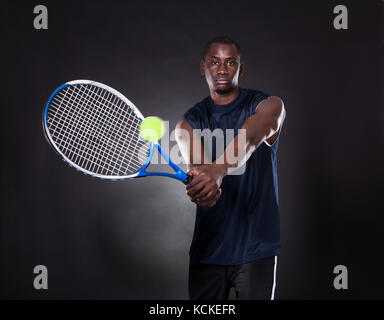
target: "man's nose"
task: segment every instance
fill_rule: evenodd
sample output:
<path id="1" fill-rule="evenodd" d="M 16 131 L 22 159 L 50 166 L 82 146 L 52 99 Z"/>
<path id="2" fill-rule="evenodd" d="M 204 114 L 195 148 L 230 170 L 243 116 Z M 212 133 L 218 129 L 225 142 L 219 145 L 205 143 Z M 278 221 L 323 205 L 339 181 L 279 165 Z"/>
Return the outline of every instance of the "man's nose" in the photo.
<path id="1" fill-rule="evenodd" d="M 228 72 L 228 70 L 226 64 L 220 63 L 218 67 L 217 73 L 220 74 L 227 74 Z"/>

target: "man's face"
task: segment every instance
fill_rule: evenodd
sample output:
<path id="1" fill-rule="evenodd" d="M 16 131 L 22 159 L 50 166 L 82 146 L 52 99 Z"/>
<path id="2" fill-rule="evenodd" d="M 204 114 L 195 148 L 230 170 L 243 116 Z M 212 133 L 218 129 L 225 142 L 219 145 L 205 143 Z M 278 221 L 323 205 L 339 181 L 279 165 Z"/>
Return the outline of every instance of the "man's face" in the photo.
<path id="1" fill-rule="evenodd" d="M 242 65 L 240 62 L 240 57 L 235 45 L 229 44 L 213 43 L 207 52 L 204 61 L 201 62 L 201 72 L 206 78 L 209 88 L 216 93 L 221 94 L 229 93 L 238 87 L 238 78 L 242 71 Z"/>

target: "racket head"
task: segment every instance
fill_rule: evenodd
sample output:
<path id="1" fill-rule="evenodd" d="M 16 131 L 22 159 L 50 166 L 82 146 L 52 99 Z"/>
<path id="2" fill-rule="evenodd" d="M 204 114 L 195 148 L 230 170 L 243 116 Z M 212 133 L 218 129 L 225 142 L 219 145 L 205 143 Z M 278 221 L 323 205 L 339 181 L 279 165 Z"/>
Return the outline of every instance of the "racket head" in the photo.
<path id="1" fill-rule="evenodd" d="M 135 105 L 118 91 L 104 84 L 89 80 L 75 80 L 66 83 L 57 88 L 50 97 L 43 112 L 42 122 L 45 136 L 51 146 L 69 165 L 86 174 L 102 179 L 117 180 L 138 177 L 148 165 L 153 154 L 154 144 L 141 138 L 139 131 L 139 126 L 144 117 Z"/>

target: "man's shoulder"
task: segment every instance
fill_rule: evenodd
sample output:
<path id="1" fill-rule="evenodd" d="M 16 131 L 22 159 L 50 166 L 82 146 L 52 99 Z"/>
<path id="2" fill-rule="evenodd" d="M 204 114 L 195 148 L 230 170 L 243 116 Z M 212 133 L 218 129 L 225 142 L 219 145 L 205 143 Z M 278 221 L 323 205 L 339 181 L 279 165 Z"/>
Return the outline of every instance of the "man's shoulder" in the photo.
<path id="1" fill-rule="evenodd" d="M 256 97 L 268 97 L 272 95 L 261 90 L 255 89 L 246 88 L 242 88 L 242 91 L 243 89 L 245 95 L 247 95 L 253 98 Z"/>
<path id="2" fill-rule="evenodd" d="M 257 89 L 250 89 L 244 88 L 246 89 L 242 89 L 244 93 L 245 99 L 245 104 L 247 112 L 249 112 L 251 116 L 255 111 L 257 107 L 262 101 L 271 96 L 271 94 L 265 92 Z"/>
<path id="3" fill-rule="evenodd" d="M 200 114 L 206 110 L 208 106 L 209 102 L 209 97 L 205 97 L 205 98 L 198 102 L 187 110 L 184 115 L 196 115 Z"/>

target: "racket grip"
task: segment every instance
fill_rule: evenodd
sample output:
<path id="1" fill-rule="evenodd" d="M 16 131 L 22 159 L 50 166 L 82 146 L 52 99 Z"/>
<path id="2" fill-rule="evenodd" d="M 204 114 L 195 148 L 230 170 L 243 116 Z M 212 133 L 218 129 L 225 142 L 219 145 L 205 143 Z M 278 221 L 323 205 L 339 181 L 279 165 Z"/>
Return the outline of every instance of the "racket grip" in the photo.
<path id="1" fill-rule="evenodd" d="M 187 175 L 186 179 L 182 182 L 186 185 L 187 185 L 192 181 L 193 177 L 194 176 Z"/>

